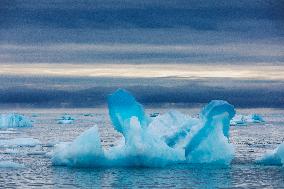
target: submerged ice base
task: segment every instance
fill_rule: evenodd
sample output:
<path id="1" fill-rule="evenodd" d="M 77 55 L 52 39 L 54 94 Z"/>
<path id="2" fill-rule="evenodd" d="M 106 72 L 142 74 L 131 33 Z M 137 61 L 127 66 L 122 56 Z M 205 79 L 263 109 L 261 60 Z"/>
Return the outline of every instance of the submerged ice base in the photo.
<path id="1" fill-rule="evenodd" d="M 263 164 L 266 165 L 280 165 L 284 166 L 284 142 L 280 144 L 277 148 L 272 151 L 265 154 L 259 159 L 258 158 L 257 163 Z"/>
<path id="2" fill-rule="evenodd" d="M 207 163 L 222 164 L 229 165 L 234 156 L 234 148 L 229 142 L 229 132 L 230 120 L 235 114 L 234 107 L 225 101 L 217 100 L 212 101 L 202 110 L 200 119 L 193 118 L 176 111 L 171 111 L 165 114 L 150 118 L 146 115 L 143 106 L 135 100 L 131 94 L 123 89 L 119 89 L 108 98 L 109 115 L 115 129 L 123 135 L 123 138 L 118 145 L 107 149 L 103 149 L 100 142 L 100 138 L 98 130 L 96 126 L 89 129 L 84 132 L 71 143 L 61 143 L 56 146 L 52 156 L 52 161 L 54 165 L 60 165 L 76 167 L 127 166 L 160 167 L 172 164 L 183 163 Z"/>

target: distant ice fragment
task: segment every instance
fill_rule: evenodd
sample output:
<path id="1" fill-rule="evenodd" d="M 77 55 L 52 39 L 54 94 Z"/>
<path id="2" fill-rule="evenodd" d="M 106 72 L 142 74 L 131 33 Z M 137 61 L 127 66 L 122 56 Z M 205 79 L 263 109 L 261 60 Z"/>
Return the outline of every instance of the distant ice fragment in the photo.
<path id="1" fill-rule="evenodd" d="M 157 112 L 153 112 L 155 113 L 151 113 L 150 116 L 151 117 L 156 117 L 160 114 Z"/>
<path id="2" fill-rule="evenodd" d="M 247 126 L 248 124 L 255 123 L 264 123 L 265 121 L 261 115 L 259 114 L 243 115 L 237 114 L 239 115 L 235 115 L 230 122 L 230 125 L 235 126 Z"/>
<path id="3" fill-rule="evenodd" d="M 17 132 L 9 130 L 0 130 L 0 134 L 17 134 Z"/>
<path id="4" fill-rule="evenodd" d="M 230 125 L 233 126 L 247 126 L 247 122 L 244 116 L 242 115 L 235 115 L 230 122 Z"/>
<path id="5" fill-rule="evenodd" d="M 22 115 L 14 113 L 10 113 L 12 114 L 1 114 L 0 117 L 0 128 L 11 128 L 28 127 L 32 127 L 32 124 L 30 120 L 26 117 Z"/>
<path id="6" fill-rule="evenodd" d="M 26 167 L 22 164 L 17 163 L 10 161 L 0 161 L 0 168 L 14 168 L 15 169 L 22 168 Z"/>
<path id="7" fill-rule="evenodd" d="M 89 117 L 93 117 L 95 115 L 90 113 L 86 113 L 82 115 L 85 115 L 83 116 Z"/>
<path id="8" fill-rule="evenodd" d="M 14 139 L 0 140 L 0 147 L 33 147 L 39 145 L 41 142 L 39 140 L 31 138 L 16 138 Z"/>
<path id="9" fill-rule="evenodd" d="M 75 118 L 71 117 L 71 115 L 66 114 L 64 115 L 63 116 L 59 118 L 57 123 L 60 124 L 72 124 L 74 122 Z"/>
<path id="10" fill-rule="evenodd" d="M 31 117 L 38 117 L 39 115 L 35 113 L 31 115 L 33 116 Z"/>
<path id="11" fill-rule="evenodd" d="M 268 152 L 261 157 L 261 158 L 257 160 L 258 163 L 268 165 L 282 165 L 283 167 L 284 163 L 284 142 L 280 144 L 277 148 L 270 152 Z"/>
<path id="12" fill-rule="evenodd" d="M 248 118 L 248 122 L 258 123 L 262 123 L 265 122 L 263 118 L 260 114 L 251 114 L 253 115 L 249 115 Z"/>

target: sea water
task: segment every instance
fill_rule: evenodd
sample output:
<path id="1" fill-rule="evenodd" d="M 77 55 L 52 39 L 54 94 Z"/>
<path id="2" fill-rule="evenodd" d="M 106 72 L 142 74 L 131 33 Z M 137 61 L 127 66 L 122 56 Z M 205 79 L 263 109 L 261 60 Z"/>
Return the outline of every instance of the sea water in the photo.
<path id="1" fill-rule="evenodd" d="M 34 146 L 0 146 L 0 160 L 2 163 L 0 169 L 0 187 L 37 188 L 99 188 L 103 187 L 110 188 L 163 188 L 167 187 L 176 188 L 254 188 L 258 187 L 275 188 L 284 188 L 284 168 L 280 166 L 267 166 L 255 164 L 255 160 L 260 157 L 266 152 L 275 148 L 284 140 L 284 110 L 278 109 L 236 109 L 237 113 L 244 114 L 258 113 L 262 115 L 266 122 L 261 124 L 253 123 L 247 126 L 232 126 L 230 129 L 230 141 L 235 147 L 235 157 L 230 166 L 205 165 L 207 164 L 197 165 L 183 164 L 168 166 L 160 168 L 73 168 L 53 166 L 51 161 L 50 152 L 54 149 L 54 145 L 60 142 L 68 142 L 72 141 L 81 133 L 94 125 L 97 125 L 100 133 L 102 146 L 107 149 L 117 144 L 122 135 L 114 130 L 109 119 L 107 108 L 93 108 L 91 109 L 4 109 L 0 110 L 1 113 L 17 112 L 30 118 L 33 122 L 33 127 L 27 128 L 14 128 L 0 129 L 0 140 L 8 140 L 18 138 L 31 138 L 41 141 Z M 201 107 L 195 108 L 183 108 L 171 106 L 166 108 L 146 107 L 146 114 L 157 113 L 164 113 L 171 109 L 176 109 L 184 113 L 197 117 Z M 67 114 L 77 119 L 71 124 L 57 124 L 58 117 Z M 7 166 L 4 165 L 8 162 Z"/>

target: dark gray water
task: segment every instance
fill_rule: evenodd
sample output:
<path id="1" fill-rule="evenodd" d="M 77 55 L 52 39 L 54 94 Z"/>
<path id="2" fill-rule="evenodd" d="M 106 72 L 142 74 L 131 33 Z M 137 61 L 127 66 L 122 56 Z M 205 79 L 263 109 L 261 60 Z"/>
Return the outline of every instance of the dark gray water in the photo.
<path id="1" fill-rule="evenodd" d="M 17 112 L 22 113 L 30 117 L 34 122 L 34 128 L 0 130 L 0 140 L 22 137 L 31 137 L 40 140 L 41 144 L 34 147 L 0 147 L 0 161 L 7 160 L 22 164 L 25 168 L 0 168 L 0 186 L 7 188 L 98 188 L 104 187 L 109 188 L 222 188 L 284 188 L 284 168 L 279 166 L 264 166 L 255 164 L 253 161 L 267 151 L 273 149 L 284 140 L 284 111 L 272 109 L 242 109 L 237 111 L 243 113 L 261 113 L 266 121 L 266 124 L 251 125 L 244 127 L 231 127 L 231 141 L 235 146 L 236 156 L 232 163 L 229 167 L 223 167 L 211 165 L 178 165 L 161 168 L 104 168 L 80 169 L 52 166 L 48 153 L 53 150 L 53 144 L 63 141 L 71 141 L 82 132 L 96 123 L 99 127 L 103 146 L 107 148 L 111 145 L 115 144 L 121 136 L 112 128 L 105 108 L 98 108 L 96 109 L 18 109 Z M 56 119 L 65 113 L 69 113 L 76 118 L 74 124 L 62 125 L 58 124 Z M 179 110 L 192 115 L 196 115 L 200 109 L 191 108 Z M 161 108 L 147 109 L 147 113 L 158 112 L 164 112 L 168 109 Z M 94 116 L 84 116 L 83 113 L 92 113 Z M 1 110 L 1 112 L 8 112 L 11 110 Z M 37 117 L 32 117 L 35 112 Z"/>

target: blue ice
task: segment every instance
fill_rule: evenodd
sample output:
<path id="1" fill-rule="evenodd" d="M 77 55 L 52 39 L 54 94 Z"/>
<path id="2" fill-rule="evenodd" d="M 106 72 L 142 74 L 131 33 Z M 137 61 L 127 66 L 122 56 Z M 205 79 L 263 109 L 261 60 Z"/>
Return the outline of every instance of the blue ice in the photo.
<path id="1" fill-rule="evenodd" d="M 262 157 L 257 160 L 258 163 L 268 165 L 282 165 L 283 167 L 284 163 L 284 142 L 280 144 L 277 148 L 272 151 L 268 152 L 262 156 Z"/>
<path id="2" fill-rule="evenodd" d="M 232 119 L 231 118 L 230 125 L 235 126 L 247 126 L 248 124 L 255 123 L 264 123 L 265 121 L 263 117 L 259 114 L 243 115 L 237 114 L 239 115 L 235 115 Z"/>
<path id="3" fill-rule="evenodd" d="M 60 124 L 72 124 L 74 122 L 75 118 L 74 119 L 71 115 L 65 114 L 63 116 L 59 118 L 57 123 Z"/>
<path id="4" fill-rule="evenodd" d="M 193 135 L 187 144 L 185 148 L 185 155 L 187 158 L 188 162 L 195 163 L 208 163 L 229 164 L 234 156 L 234 150 L 233 145 L 229 143 L 229 132 L 230 120 L 234 117 L 235 113 L 234 107 L 225 101 L 219 100 L 213 100 L 202 110 L 201 115 L 201 124 L 197 130 L 198 131 L 193 132 Z"/>
<path id="5" fill-rule="evenodd" d="M 52 161 L 54 165 L 60 165 L 76 167 L 125 166 L 160 167 L 173 164 L 182 163 L 214 163 L 229 165 L 234 156 L 234 149 L 232 145 L 229 141 L 229 133 L 230 119 L 234 116 L 235 112 L 234 107 L 225 101 L 216 100 L 209 103 L 200 113 L 200 119 L 190 117 L 177 111 L 170 111 L 167 113 L 150 118 L 146 115 L 143 107 L 127 90 L 119 89 L 108 97 L 109 115 L 115 129 L 124 136 L 118 145 L 105 149 L 101 146 L 98 128 L 95 126 L 85 131 L 71 143 L 61 143 L 56 146 L 52 156 Z"/>
<path id="6" fill-rule="evenodd" d="M 14 113 L 9 113 L 11 114 L 1 114 L 0 117 L 0 128 L 9 128 L 26 127 L 32 127 L 32 124 L 30 120 L 26 117 L 22 115 Z"/>
<path id="7" fill-rule="evenodd" d="M 108 96 L 108 100 L 109 114 L 114 127 L 118 132 L 123 133 L 125 132 L 125 128 L 126 122 L 129 122 L 131 117 L 136 117 L 140 123 L 142 127 L 146 127 L 147 126 L 149 122 L 147 117 L 145 114 L 143 106 L 139 103 L 136 100 L 129 92 L 123 89 L 118 89 L 116 92 Z"/>

